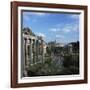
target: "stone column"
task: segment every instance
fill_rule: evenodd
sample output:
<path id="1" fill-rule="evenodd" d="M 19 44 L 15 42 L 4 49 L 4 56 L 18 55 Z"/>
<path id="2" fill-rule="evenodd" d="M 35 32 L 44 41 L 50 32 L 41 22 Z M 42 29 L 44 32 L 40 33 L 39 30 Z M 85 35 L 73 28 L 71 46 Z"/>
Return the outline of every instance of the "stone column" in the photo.
<path id="1" fill-rule="evenodd" d="M 41 40 L 42 52 L 42 63 L 44 63 L 44 55 L 43 48 L 44 50 L 43 40 Z"/>
<path id="2" fill-rule="evenodd" d="M 30 64 L 30 39 L 28 37 L 27 42 L 27 66 L 31 65 Z"/>
<path id="3" fill-rule="evenodd" d="M 24 74 L 25 66 L 25 40 L 24 36 L 22 36 L 21 41 L 21 56 L 22 54 L 21 59 L 21 77 L 25 76 L 22 74 Z"/>
<path id="4" fill-rule="evenodd" d="M 25 53 L 25 68 L 26 66 L 26 62 L 27 58 L 26 54 L 27 50 L 26 49 L 26 45 L 27 39 L 25 37 L 24 41 L 24 45 Z"/>
<path id="5" fill-rule="evenodd" d="M 35 58 L 34 56 L 35 60 L 35 64 L 37 62 L 36 59 L 36 40 L 35 38 L 34 46 L 34 50 Z"/>
<path id="6" fill-rule="evenodd" d="M 28 48 L 29 44 L 29 39 L 27 37 L 26 46 L 26 68 L 28 68 L 29 64 L 29 57 L 28 52 L 29 52 Z"/>
<path id="7" fill-rule="evenodd" d="M 35 49 L 36 44 L 35 46 L 36 42 L 34 38 L 33 41 L 33 62 L 36 63 L 36 47 Z"/>
<path id="8" fill-rule="evenodd" d="M 39 51 L 38 46 L 38 40 L 36 40 L 36 60 L 38 63 L 38 55 Z"/>
<path id="9" fill-rule="evenodd" d="M 27 40 L 28 39 L 24 38 L 24 49 L 25 53 L 24 51 L 25 56 L 24 61 L 24 67 L 23 76 L 25 76 L 26 78 L 27 74 L 27 47 L 26 42 L 27 44 Z"/>
<path id="10" fill-rule="evenodd" d="M 32 38 L 32 62 L 34 65 L 34 42 Z"/>
<path id="11" fill-rule="evenodd" d="M 30 59 L 31 65 L 33 63 L 32 58 L 32 39 L 30 39 Z"/>

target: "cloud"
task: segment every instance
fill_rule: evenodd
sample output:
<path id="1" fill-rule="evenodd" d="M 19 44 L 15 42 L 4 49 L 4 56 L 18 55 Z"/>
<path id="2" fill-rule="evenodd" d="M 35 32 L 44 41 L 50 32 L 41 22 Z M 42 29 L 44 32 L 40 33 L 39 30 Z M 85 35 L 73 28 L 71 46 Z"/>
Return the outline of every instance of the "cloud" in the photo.
<path id="1" fill-rule="evenodd" d="M 59 23 L 54 26 L 58 27 L 62 27 L 63 25 L 63 23 Z"/>
<path id="2" fill-rule="evenodd" d="M 70 23 L 72 24 L 67 24 L 63 27 L 63 31 L 66 33 L 73 32 L 77 32 L 79 29 L 79 25 L 76 23 Z"/>
<path id="3" fill-rule="evenodd" d="M 44 13 L 34 12 L 24 12 L 23 14 L 23 18 L 26 22 L 27 21 L 37 22 L 37 18 L 40 17 L 42 17 L 48 14 Z M 34 18 L 31 16 L 36 16 Z"/>
<path id="4" fill-rule="evenodd" d="M 42 36 L 44 39 L 46 37 L 45 34 L 41 33 L 36 33 L 37 36 Z"/>
<path id="5" fill-rule="evenodd" d="M 31 19 L 30 16 L 26 15 L 23 17 L 24 20 L 28 22 L 28 21 L 37 22 L 37 19 L 35 18 Z"/>
<path id="6" fill-rule="evenodd" d="M 41 16 L 45 16 L 47 14 L 43 13 L 32 13 L 32 15 Z"/>
<path id="7" fill-rule="evenodd" d="M 62 32 L 69 33 L 71 30 L 66 27 L 62 30 L 64 31 Z"/>
<path id="8" fill-rule="evenodd" d="M 64 26 L 62 30 L 64 31 L 62 32 L 69 33 L 72 29 L 72 25 L 71 24 L 68 24 L 64 25 Z"/>
<path id="9" fill-rule="evenodd" d="M 56 38 L 64 38 L 64 36 L 62 35 L 56 35 Z"/>
<path id="10" fill-rule="evenodd" d="M 52 32 L 57 33 L 65 33 L 74 32 L 78 32 L 79 28 L 79 24 L 77 23 L 70 23 L 66 24 L 62 24 L 62 26 L 57 26 L 54 28 L 48 29 Z M 58 23 L 58 25 L 59 25 L 59 24 Z"/>
<path id="11" fill-rule="evenodd" d="M 37 19 L 33 19 L 33 22 L 37 22 Z"/>
<path id="12" fill-rule="evenodd" d="M 23 19 L 26 21 L 29 21 L 30 19 L 31 18 L 27 15 L 23 15 Z"/>
<path id="13" fill-rule="evenodd" d="M 79 19 L 79 14 L 75 15 L 74 13 L 74 15 L 70 15 L 70 18 L 73 19 Z"/>
<path id="14" fill-rule="evenodd" d="M 31 15 L 38 16 L 43 16 L 48 15 L 46 13 L 36 12 L 24 12 L 23 15 L 25 16 L 29 16 L 30 18 Z"/>
<path id="15" fill-rule="evenodd" d="M 61 31 L 60 30 L 60 28 L 51 28 L 50 31 L 55 32 Z"/>
<path id="16" fill-rule="evenodd" d="M 75 24 L 73 30 L 73 31 L 78 32 L 79 30 L 79 25 Z"/>

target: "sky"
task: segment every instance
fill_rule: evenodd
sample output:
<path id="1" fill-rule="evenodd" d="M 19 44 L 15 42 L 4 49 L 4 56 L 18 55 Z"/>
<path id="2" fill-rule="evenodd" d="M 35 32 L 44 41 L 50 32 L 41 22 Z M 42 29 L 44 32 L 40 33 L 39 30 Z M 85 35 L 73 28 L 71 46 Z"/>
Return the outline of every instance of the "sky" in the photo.
<path id="1" fill-rule="evenodd" d="M 23 28 L 28 27 L 37 35 L 40 36 L 42 36 L 46 42 L 55 41 L 55 40 L 60 43 L 66 43 L 79 41 L 79 14 L 63 13 L 53 13 L 37 12 L 31 12 L 26 11 L 22 13 L 22 18 L 23 22 L 22 26 Z"/>

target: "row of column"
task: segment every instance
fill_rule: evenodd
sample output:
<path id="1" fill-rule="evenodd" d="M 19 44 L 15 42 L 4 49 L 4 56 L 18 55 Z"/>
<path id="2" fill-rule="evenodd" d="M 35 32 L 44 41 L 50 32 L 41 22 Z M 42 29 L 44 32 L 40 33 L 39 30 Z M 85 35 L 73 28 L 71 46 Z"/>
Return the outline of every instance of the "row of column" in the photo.
<path id="1" fill-rule="evenodd" d="M 43 62 L 44 60 L 43 46 L 43 41 L 42 39 L 40 44 L 39 41 L 40 40 L 28 38 L 24 38 L 24 49 L 25 53 L 24 51 L 25 55 L 25 67 L 29 68 L 27 67 L 30 65 L 32 65 L 37 63 L 37 62 Z M 40 61 L 40 57 L 41 57 L 41 61 Z"/>

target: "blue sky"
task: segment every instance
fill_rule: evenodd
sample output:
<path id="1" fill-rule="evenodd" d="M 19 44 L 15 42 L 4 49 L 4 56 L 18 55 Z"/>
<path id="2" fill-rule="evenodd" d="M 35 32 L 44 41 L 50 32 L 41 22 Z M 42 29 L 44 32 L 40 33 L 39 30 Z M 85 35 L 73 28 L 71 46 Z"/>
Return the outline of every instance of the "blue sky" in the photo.
<path id="1" fill-rule="evenodd" d="M 46 42 L 57 40 L 55 41 L 62 43 L 66 43 L 75 41 L 79 40 L 79 14 L 73 14 L 57 13 L 51 13 L 35 12 L 23 12 L 22 16 L 23 20 L 23 28 L 28 27 L 37 35 L 42 36 Z"/>

